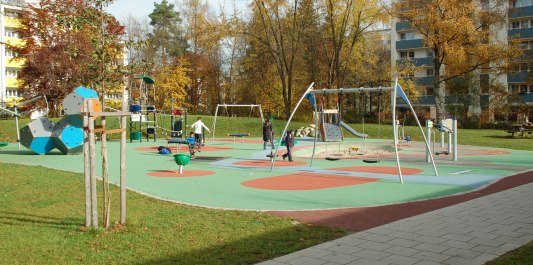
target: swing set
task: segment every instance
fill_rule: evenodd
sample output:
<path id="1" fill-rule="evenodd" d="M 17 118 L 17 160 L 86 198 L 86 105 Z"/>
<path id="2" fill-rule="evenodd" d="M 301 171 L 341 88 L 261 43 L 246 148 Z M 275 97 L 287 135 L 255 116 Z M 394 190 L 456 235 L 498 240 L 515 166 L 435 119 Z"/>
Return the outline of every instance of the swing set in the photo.
<path id="1" fill-rule="evenodd" d="M 403 182 L 403 178 L 398 150 L 398 128 L 396 125 L 396 103 L 397 97 L 401 97 L 410 108 L 416 121 L 424 140 L 426 147 L 429 148 L 429 144 L 423 129 L 417 117 L 416 117 L 414 109 L 408 98 L 396 79 L 393 87 L 383 87 L 361 88 L 349 88 L 329 89 L 313 90 L 314 83 L 312 83 L 306 90 L 296 105 L 291 114 L 284 128 L 282 135 L 286 133 L 288 127 L 295 113 L 305 98 L 309 99 L 313 107 L 315 113 L 317 113 L 316 104 L 312 104 L 315 102 L 314 94 L 334 94 L 353 93 L 376 92 L 380 93 L 388 91 L 392 91 L 391 99 L 392 119 L 394 148 L 399 179 L 402 184 Z M 310 166 L 312 166 L 316 150 L 317 134 L 315 134 L 311 159 Z M 369 163 L 375 163 L 379 162 L 379 156 L 373 157 L 366 157 L 364 162 Z M 432 153 L 430 157 L 436 177 L 438 175 L 437 170 Z M 274 157 L 271 161 L 271 172 L 274 168 L 276 159 Z M 319 122 L 315 115 L 315 126 Z M 381 125 L 381 118 L 379 117 L 379 122 Z M 275 153 L 277 153 L 279 146 L 278 146 Z M 379 112 L 381 111 L 381 107 L 379 107 Z"/>

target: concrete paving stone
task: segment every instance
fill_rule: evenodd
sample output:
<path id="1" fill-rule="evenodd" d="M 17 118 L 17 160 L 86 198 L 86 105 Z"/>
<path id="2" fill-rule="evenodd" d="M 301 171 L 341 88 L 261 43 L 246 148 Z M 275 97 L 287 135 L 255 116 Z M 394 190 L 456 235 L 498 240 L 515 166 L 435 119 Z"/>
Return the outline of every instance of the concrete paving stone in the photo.
<path id="1" fill-rule="evenodd" d="M 364 239 L 376 242 L 382 243 L 387 242 L 395 238 L 393 238 L 393 237 L 376 234 L 372 234 L 362 237 Z"/>
<path id="2" fill-rule="evenodd" d="M 464 226 L 450 226 L 443 231 L 447 231 L 445 232 L 449 233 L 463 235 L 465 235 L 473 231 L 472 228 Z"/>
<path id="3" fill-rule="evenodd" d="M 354 256 L 355 256 L 367 259 L 372 260 L 378 261 L 391 255 L 391 254 L 380 251 L 370 250 L 366 249 L 354 254 Z"/>
<path id="4" fill-rule="evenodd" d="M 407 247 L 398 246 L 394 246 L 392 247 L 384 250 L 384 252 L 409 257 L 421 251 L 419 250 Z"/>
<path id="5" fill-rule="evenodd" d="M 533 235 L 529 234 L 526 234 L 521 237 L 520 238 L 524 240 L 531 241 L 533 241 Z"/>
<path id="6" fill-rule="evenodd" d="M 524 234 L 515 231 L 505 230 L 498 229 L 492 232 L 495 234 L 497 234 L 501 236 L 515 237 L 518 238 Z"/>
<path id="7" fill-rule="evenodd" d="M 413 248 L 421 250 L 428 251 L 436 253 L 441 253 L 450 247 L 446 246 L 429 243 L 422 243 L 420 244 L 413 247 Z"/>
<path id="8" fill-rule="evenodd" d="M 364 243 L 357 246 L 363 249 L 381 251 L 391 247 L 392 245 L 385 243 L 380 243 L 369 241 L 368 241 Z"/>
<path id="9" fill-rule="evenodd" d="M 296 252 L 294 253 L 289 254 L 279 257 L 275 258 L 272 260 L 279 262 L 288 262 L 288 261 L 296 259 L 301 257 L 303 256 L 298 253 L 300 252 Z"/>
<path id="10" fill-rule="evenodd" d="M 480 252 L 488 254 L 501 255 L 502 255 L 507 252 L 507 251 L 502 248 L 497 247 L 493 247 L 481 245 L 479 245 L 477 246 L 472 248 L 471 250 Z"/>
<path id="11" fill-rule="evenodd" d="M 408 239 L 414 239 L 418 237 L 419 235 L 411 233 L 403 232 L 403 231 L 401 232 L 396 232 L 389 235 L 389 236 L 397 238 Z"/>
<path id="12" fill-rule="evenodd" d="M 458 257 L 453 257 L 447 260 L 442 262 L 441 264 L 450 265 L 474 265 L 471 259 L 467 259 Z"/>
<path id="13" fill-rule="evenodd" d="M 422 251 L 410 256 L 413 258 L 421 259 L 423 260 L 427 260 L 435 262 L 442 262 L 452 257 L 452 256 L 447 255 L 438 253 L 436 253 L 429 251 Z"/>
<path id="14" fill-rule="evenodd" d="M 485 264 L 486 262 L 494 260 L 495 259 L 499 257 L 496 255 L 484 253 L 484 254 L 481 255 L 475 258 L 473 261 L 474 264 Z"/>
<path id="15" fill-rule="evenodd" d="M 333 253 L 319 258 L 322 260 L 326 260 L 324 261 L 340 264 L 346 264 L 356 260 L 360 257 L 356 256 L 350 255 L 339 253 Z"/>
<path id="16" fill-rule="evenodd" d="M 516 232 L 526 234 L 533 234 L 533 228 L 527 228 L 523 227 L 525 228 L 520 228 L 517 230 L 516 231 Z"/>
<path id="17" fill-rule="evenodd" d="M 388 242 L 387 243 L 394 246 L 408 247 L 412 247 L 421 243 L 422 242 L 417 241 L 400 238 L 396 238 Z"/>
<path id="18" fill-rule="evenodd" d="M 305 256 L 315 258 L 319 258 L 323 256 L 329 255 L 329 254 L 333 253 L 333 250 L 326 250 L 314 248 L 309 248 L 311 249 L 305 249 L 294 253 L 301 256 Z M 332 249 L 336 249 L 338 248 L 334 248 Z"/>
<path id="19" fill-rule="evenodd" d="M 487 222 L 495 224 L 508 225 L 509 225 L 515 222 L 514 221 L 505 219 L 501 217 L 498 217 L 494 218 L 490 218 L 486 220 Z"/>
<path id="20" fill-rule="evenodd" d="M 480 252 L 469 250 L 454 248 L 451 248 L 441 253 L 452 257 L 455 257 L 467 259 L 473 259 L 482 254 L 484 253 Z"/>
<path id="21" fill-rule="evenodd" d="M 328 262 L 326 261 L 314 258 L 306 257 L 302 257 L 295 259 L 285 262 L 292 265 L 322 265 Z"/>
<path id="22" fill-rule="evenodd" d="M 362 244 L 367 242 L 369 241 L 356 237 L 352 236 L 350 237 L 345 239 L 342 243 L 342 245 L 351 246 L 357 247 Z"/>
<path id="23" fill-rule="evenodd" d="M 499 248 L 505 251 L 505 252 L 509 252 L 510 251 L 518 248 L 522 246 L 522 245 L 511 243 L 506 243 L 498 247 Z"/>
<path id="24" fill-rule="evenodd" d="M 340 245 L 338 242 L 334 241 L 328 241 L 330 242 L 326 242 L 315 246 L 312 248 L 327 249 Z"/>
<path id="25" fill-rule="evenodd" d="M 348 254 L 352 254 L 357 252 L 363 250 L 362 248 L 351 246 L 342 245 L 334 248 L 328 249 L 331 251 L 337 253 Z"/>
<path id="26" fill-rule="evenodd" d="M 270 260 L 256 264 L 259 265 L 286 265 L 288 264 L 272 260 Z"/>
<path id="27" fill-rule="evenodd" d="M 387 235 L 391 234 L 395 232 L 395 230 L 390 229 L 383 227 L 378 227 L 376 228 L 375 228 L 367 230 L 367 232 L 374 234 Z"/>
<path id="28" fill-rule="evenodd" d="M 497 247 L 502 245 L 506 242 L 501 242 L 497 240 L 494 240 L 482 238 L 475 238 L 468 242 L 470 242 L 471 243 L 484 245 L 489 246 Z"/>
<path id="29" fill-rule="evenodd" d="M 400 265 L 411 265 L 416 263 L 420 260 L 413 258 L 407 257 L 399 255 L 392 255 L 390 256 L 385 258 L 379 261 L 386 262 L 391 264 Z"/>
<path id="30" fill-rule="evenodd" d="M 414 239 L 416 240 L 425 243 L 438 244 L 442 243 L 448 240 L 448 239 L 441 238 L 437 237 L 430 236 L 426 236 L 422 235 L 424 236 L 420 236 Z"/>
<path id="31" fill-rule="evenodd" d="M 442 263 L 435 262 L 424 260 L 422 260 L 418 262 L 413 265 L 442 265 Z"/>
<path id="32" fill-rule="evenodd" d="M 466 242 L 472 240 L 474 237 L 467 235 L 461 234 L 449 233 L 444 235 L 443 234 L 442 238 L 451 239 L 451 240 L 460 241 Z"/>
<path id="33" fill-rule="evenodd" d="M 495 241 L 501 242 L 505 244 L 505 243 L 509 243 L 521 245 L 529 243 L 530 241 L 532 241 L 522 237 L 515 237 L 501 236 L 495 239 Z"/>
<path id="34" fill-rule="evenodd" d="M 425 229 L 415 232 L 420 235 L 423 235 L 436 237 L 440 237 L 446 234 L 447 234 L 447 232 L 443 230 Z"/>
<path id="35" fill-rule="evenodd" d="M 478 246 L 478 244 L 470 243 L 462 241 L 454 240 L 450 240 L 439 244 L 441 245 L 450 247 L 455 248 L 463 249 L 467 250 L 472 248 L 476 246 Z"/>
<path id="36" fill-rule="evenodd" d="M 348 265 L 391 265 L 388 263 L 374 260 L 364 259 L 366 258 L 361 258 L 359 259 L 347 264 Z"/>
<path id="37" fill-rule="evenodd" d="M 472 231 L 474 232 L 470 232 L 468 235 L 472 236 L 476 238 L 487 239 L 494 239 L 500 237 L 500 235 L 488 232 Z"/>

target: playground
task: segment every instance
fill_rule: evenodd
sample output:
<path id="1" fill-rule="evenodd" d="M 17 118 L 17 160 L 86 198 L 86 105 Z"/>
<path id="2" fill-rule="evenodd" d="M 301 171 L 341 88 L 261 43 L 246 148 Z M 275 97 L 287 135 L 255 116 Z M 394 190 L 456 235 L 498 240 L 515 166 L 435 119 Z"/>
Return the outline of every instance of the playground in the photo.
<path id="1" fill-rule="evenodd" d="M 270 172 L 270 159 L 266 156 L 271 150 L 264 151 L 261 139 L 247 137 L 240 139 L 226 138 L 208 139 L 201 152 L 185 166 L 181 176 L 172 156 L 159 154 L 157 148 L 168 145 L 173 153 L 189 153 L 186 145 L 168 144 L 163 140 L 127 144 L 127 185 L 129 189 L 157 198 L 184 204 L 212 208 L 263 211 L 289 211 L 339 209 L 383 205 L 422 200 L 463 193 L 478 189 L 502 178 L 532 169 L 533 152 L 470 146 L 459 146 L 459 161 L 451 161 L 447 155 L 434 156 L 440 176 L 435 176 L 432 165 L 425 161 L 425 146 L 419 142 L 399 143 L 399 155 L 402 162 L 403 184 L 399 181 L 394 156 L 387 153 L 393 144 L 392 140 L 348 138 L 341 144 L 317 142 L 315 159 L 310 167 L 313 139 L 297 139 L 298 143 L 294 149 L 294 162 L 286 162 L 278 158 L 274 168 Z M 0 148 L 0 158 L 1 162 L 28 165 L 38 165 L 50 168 L 83 173 L 83 156 L 65 156 L 56 149 L 45 156 L 32 155 L 29 150 L 18 150 L 14 144 Z M 326 152 L 349 152 L 352 146 L 376 150 L 381 150 L 378 163 L 364 163 L 362 155 L 354 154 L 349 158 L 333 161 L 326 160 L 320 155 Z M 119 161 L 119 142 L 108 141 L 109 161 Z M 109 174 L 111 182 L 119 183 L 119 167 L 117 163 L 110 163 Z M 285 151 L 283 146 L 277 151 L 280 157 Z"/>

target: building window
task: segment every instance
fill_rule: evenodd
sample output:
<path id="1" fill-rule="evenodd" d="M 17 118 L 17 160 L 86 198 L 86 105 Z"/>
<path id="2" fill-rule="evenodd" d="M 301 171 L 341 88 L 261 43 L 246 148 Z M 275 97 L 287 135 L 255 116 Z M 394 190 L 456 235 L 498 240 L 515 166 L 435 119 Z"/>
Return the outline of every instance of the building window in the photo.
<path id="1" fill-rule="evenodd" d="M 18 70 L 6 69 L 6 77 L 11 78 L 17 78 L 18 76 L 18 72 L 19 72 Z"/>
<path id="2" fill-rule="evenodd" d="M 6 97 L 18 97 L 18 91 L 16 90 L 15 90 L 10 89 L 6 90 Z"/>
<path id="3" fill-rule="evenodd" d="M 430 49 L 429 49 L 425 51 L 427 52 L 426 53 L 427 57 L 434 57 L 434 51 Z"/>
<path id="4" fill-rule="evenodd" d="M 20 17 L 20 13 L 19 12 L 11 11 L 5 11 L 4 14 L 5 17 L 19 18 Z"/>
<path id="5" fill-rule="evenodd" d="M 426 69 L 426 75 L 429 76 L 434 76 L 434 69 L 432 68 L 428 68 L 430 69 Z"/>
<path id="6" fill-rule="evenodd" d="M 424 89 L 426 97 L 427 96 L 433 96 L 434 94 L 434 92 L 433 87 L 425 87 Z"/>
<path id="7" fill-rule="evenodd" d="M 6 48 L 5 51 L 5 56 L 8 57 L 16 57 L 18 54 L 12 50 Z"/>
<path id="8" fill-rule="evenodd" d="M 481 6 L 483 10 L 486 10 L 490 8 L 490 4 L 489 0 L 481 0 Z"/>
<path id="9" fill-rule="evenodd" d="M 404 52 L 400 52 L 400 58 L 404 59 L 408 58 L 412 58 L 410 59 L 414 58 L 414 51 L 408 51 L 410 52 L 402 51 Z"/>
<path id="10" fill-rule="evenodd" d="M 404 33 L 400 33 L 400 39 L 403 40 L 411 40 L 415 39 L 415 34 L 412 32 L 402 32 Z"/>
<path id="11" fill-rule="evenodd" d="M 519 93 L 522 94 L 527 94 L 528 92 L 528 86 L 526 85 L 520 85 L 520 88 Z"/>
<path id="12" fill-rule="evenodd" d="M 5 35 L 6 37 L 19 38 L 19 35 L 14 28 L 6 28 L 5 31 Z"/>

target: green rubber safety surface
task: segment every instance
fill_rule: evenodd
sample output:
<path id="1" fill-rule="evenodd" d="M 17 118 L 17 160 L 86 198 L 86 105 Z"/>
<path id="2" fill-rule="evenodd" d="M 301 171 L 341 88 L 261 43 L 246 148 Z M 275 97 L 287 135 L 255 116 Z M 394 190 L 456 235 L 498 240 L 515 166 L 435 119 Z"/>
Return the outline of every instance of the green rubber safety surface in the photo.
<path id="1" fill-rule="evenodd" d="M 184 167 L 182 176 L 178 174 L 178 167 L 172 155 L 162 155 L 157 152 L 157 146 L 167 146 L 166 141 L 135 143 L 127 143 L 127 184 L 129 188 L 152 196 L 186 204 L 229 209 L 258 210 L 295 210 L 328 209 L 381 205 L 440 197 L 470 191 L 495 181 L 500 178 L 530 169 L 533 158 L 533 152 L 468 146 L 459 146 L 459 161 L 451 162 L 451 155 L 435 156 L 439 176 L 435 176 L 433 166 L 425 161 L 425 150 L 420 143 L 401 144 L 400 163 L 405 171 L 402 184 L 396 171 L 397 166 L 394 154 L 390 152 L 392 144 L 384 141 L 349 139 L 341 144 L 333 143 L 317 145 L 317 158 L 311 163 L 312 141 L 300 140 L 294 151 L 294 162 L 282 162 L 281 156 L 285 151 L 284 147 L 280 147 L 274 170 L 270 172 L 269 150 L 263 151 L 262 140 L 246 138 L 246 140 L 221 139 L 207 142 L 205 147 Z M 13 144 L 0 149 L 0 162 L 43 166 L 51 168 L 83 173 L 83 155 L 63 155 L 56 149 L 46 156 L 34 155 L 28 150 L 19 150 Z M 119 142 L 110 141 L 108 145 L 109 175 L 112 182 L 119 183 Z M 373 156 L 379 158 L 380 162 L 371 164 L 363 162 L 364 156 L 351 151 L 352 146 L 376 151 Z M 101 172 L 100 146 L 97 142 L 97 171 Z M 339 161 L 329 161 L 323 158 L 330 155 L 343 156 Z M 180 146 L 180 153 L 188 152 L 187 146 Z M 177 145 L 169 144 L 174 154 Z M 264 183 L 257 186 L 249 183 Z"/>

